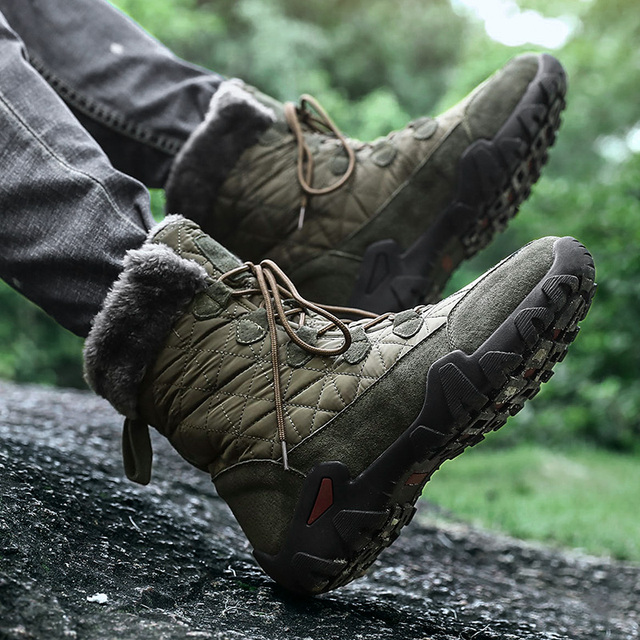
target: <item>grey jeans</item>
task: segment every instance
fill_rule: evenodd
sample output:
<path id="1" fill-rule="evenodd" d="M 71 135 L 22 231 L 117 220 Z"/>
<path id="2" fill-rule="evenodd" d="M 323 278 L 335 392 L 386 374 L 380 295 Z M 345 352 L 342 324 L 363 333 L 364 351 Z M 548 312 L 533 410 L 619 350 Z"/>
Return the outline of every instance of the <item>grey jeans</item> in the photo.
<path id="1" fill-rule="evenodd" d="M 173 158 L 205 114 L 209 102 L 222 78 L 181 60 L 104 0 L 0 0 L 0 271 L 0 276 L 74 333 L 86 337 L 92 320 L 121 269 L 125 251 L 141 245 L 152 222 L 147 187 L 163 187 Z"/>

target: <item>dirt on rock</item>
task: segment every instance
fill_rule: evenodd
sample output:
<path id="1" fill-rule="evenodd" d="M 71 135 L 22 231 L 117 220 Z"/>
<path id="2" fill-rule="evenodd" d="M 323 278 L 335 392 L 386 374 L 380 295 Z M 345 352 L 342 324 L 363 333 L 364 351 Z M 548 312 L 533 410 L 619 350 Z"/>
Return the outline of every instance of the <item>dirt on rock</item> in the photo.
<path id="1" fill-rule="evenodd" d="M 88 393 L 0 383 L 0 640 L 111 639 L 348 640 L 367 639 L 464 640 L 515 639 L 627 640 L 640 637 L 640 566 L 534 546 L 461 525 L 437 525 L 427 502 L 399 540 L 382 555 L 365 578 L 324 596 L 306 599 L 296 598 L 274 586 L 253 561 L 249 547 L 225 504 L 218 498 L 208 477 L 188 466 L 161 437 L 154 438 L 155 463 L 153 483 L 147 487 L 134 486 L 123 477 L 120 456 L 121 418 L 103 401 Z"/>

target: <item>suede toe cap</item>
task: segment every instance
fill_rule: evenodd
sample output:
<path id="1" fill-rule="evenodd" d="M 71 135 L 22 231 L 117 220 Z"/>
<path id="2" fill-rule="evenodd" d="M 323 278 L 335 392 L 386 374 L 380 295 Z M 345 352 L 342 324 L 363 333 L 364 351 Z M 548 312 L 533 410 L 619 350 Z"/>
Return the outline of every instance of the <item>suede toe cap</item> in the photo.
<path id="1" fill-rule="evenodd" d="M 450 314 L 447 328 L 449 344 L 454 349 L 459 349 L 469 354 L 476 350 L 504 321 L 548 272 L 554 260 L 554 247 L 557 237 L 545 237 L 527 245 L 503 261 L 468 287 L 467 291 Z"/>

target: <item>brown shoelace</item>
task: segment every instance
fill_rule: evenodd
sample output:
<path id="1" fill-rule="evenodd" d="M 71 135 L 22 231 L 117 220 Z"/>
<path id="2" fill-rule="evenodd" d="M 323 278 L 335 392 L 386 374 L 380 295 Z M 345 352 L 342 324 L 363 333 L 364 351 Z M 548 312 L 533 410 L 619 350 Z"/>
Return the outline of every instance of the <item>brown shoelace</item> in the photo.
<path id="1" fill-rule="evenodd" d="M 340 188 L 351 176 L 355 168 L 356 159 L 355 153 L 342 133 L 316 99 L 307 94 L 302 94 L 299 107 L 291 101 L 284 104 L 284 114 L 288 125 L 296 138 L 298 150 L 297 171 L 298 181 L 303 192 L 298 222 L 298 229 L 302 228 L 309 199 L 313 195 L 323 195 L 328 194 Z M 323 188 L 314 188 L 311 184 L 313 180 L 314 160 L 310 149 L 304 137 L 303 125 L 315 132 L 334 135 L 342 144 L 348 157 L 348 165 L 346 171 L 335 183 Z M 309 107 L 313 109 L 317 115 L 313 114 Z"/>
<path id="2" fill-rule="evenodd" d="M 291 281 L 277 265 L 270 260 L 264 260 L 258 265 L 248 262 L 224 274 L 219 278 L 221 282 L 247 272 L 255 277 L 258 286 L 240 289 L 233 289 L 231 296 L 238 297 L 259 294 L 263 299 L 266 312 L 271 344 L 271 359 L 278 438 L 281 444 L 284 469 L 289 469 L 286 440 L 284 402 L 280 378 L 280 361 L 277 336 L 277 321 L 296 345 L 313 355 L 328 356 L 337 356 L 347 351 L 351 345 L 352 339 L 349 329 L 350 320 L 341 320 L 333 313 L 339 313 L 369 319 L 362 327 L 365 331 L 391 316 L 390 313 L 379 315 L 358 309 L 315 304 L 303 298 Z M 316 335 L 322 335 L 333 328 L 341 332 L 343 337 L 342 344 L 334 348 L 318 347 L 306 341 L 296 333 L 295 328 L 303 326 L 309 310 L 327 320 L 328 324 L 318 331 Z M 294 324 L 289 320 L 293 316 L 298 316 L 298 322 Z M 287 310 L 284 304 L 291 305 L 292 301 L 297 303 Z"/>

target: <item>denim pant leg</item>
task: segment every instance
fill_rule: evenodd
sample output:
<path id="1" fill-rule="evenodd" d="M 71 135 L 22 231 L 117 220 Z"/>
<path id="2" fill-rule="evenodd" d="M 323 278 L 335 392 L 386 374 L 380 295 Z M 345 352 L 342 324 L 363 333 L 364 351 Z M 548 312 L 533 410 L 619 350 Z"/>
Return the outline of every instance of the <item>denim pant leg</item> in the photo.
<path id="1" fill-rule="evenodd" d="M 83 125 L 99 143 L 117 169 L 137 178 L 149 187 L 164 187 L 173 158 L 206 113 L 210 99 L 223 78 L 204 69 L 181 60 L 105 0 L 0 0 L 0 11 L 25 44 L 30 62 L 70 107 Z"/>
<path id="2" fill-rule="evenodd" d="M 59 97 L 26 60 L 22 42 L 0 13 L 0 207 L 0 277 L 42 308 L 62 325 L 80 336 L 86 336 L 92 319 L 100 309 L 107 293 L 120 272 L 125 252 L 142 244 L 153 221 L 150 213 L 148 192 L 141 183 L 115 169 L 95 141 L 83 128 Z"/>

